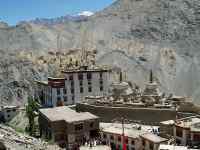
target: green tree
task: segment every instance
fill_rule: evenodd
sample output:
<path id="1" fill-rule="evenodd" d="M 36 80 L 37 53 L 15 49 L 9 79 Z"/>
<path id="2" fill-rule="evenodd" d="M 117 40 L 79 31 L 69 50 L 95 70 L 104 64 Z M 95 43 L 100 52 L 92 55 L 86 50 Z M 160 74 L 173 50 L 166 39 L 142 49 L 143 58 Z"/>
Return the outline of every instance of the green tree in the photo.
<path id="1" fill-rule="evenodd" d="M 31 97 L 28 97 L 28 105 L 26 107 L 26 114 L 28 118 L 29 122 L 29 125 L 28 130 L 31 136 L 32 135 L 33 135 L 35 125 L 35 121 L 34 121 L 36 116 L 37 116 L 38 111 L 39 107 L 39 103 Z"/>

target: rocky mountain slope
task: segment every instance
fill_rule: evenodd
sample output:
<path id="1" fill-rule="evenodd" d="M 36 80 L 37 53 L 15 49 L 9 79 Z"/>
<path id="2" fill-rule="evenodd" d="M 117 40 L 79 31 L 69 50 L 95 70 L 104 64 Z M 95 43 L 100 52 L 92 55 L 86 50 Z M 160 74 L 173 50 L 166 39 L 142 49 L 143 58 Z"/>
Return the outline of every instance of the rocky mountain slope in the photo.
<path id="1" fill-rule="evenodd" d="M 15 150 L 47 150 L 45 149 L 52 150 L 62 150 L 58 146 L 54 144 L 54 145 L 47 142 L 43 141 L 40 139 L 34 138 L 24 133 L 16 132 L 13 128 L 6 126 L 2 124 L 0 126 L 0 149 L 2 150 L 6 149 Z"/>
<path id="2" fill-rule="evenodd" d="M 110 6 L 90 17 L 86 20 L 78 22 L 71 21 L 63 23 L 55 24 L 48 26 L 41 24 L 36 24 L 33 22 L 22 23 L 14 27 L 10 27 L 2 23 L 0 26 L 0 48 L 5 53 L 12 53 L 17 54 L 21 51 L 29 52 L 36 56 L 46 56 L 49 51 L 56 51 L 59 36 L 59 50 L 67 52 L 69 49 L 80 48 L 84 42 L 88 49 L 96 48 L 98 52 L 97 58 L 99 63 L 111 65 L 115 67 L 120 67 L 127 75 L 128 79 L 143 87 L 148 78 L 148 74 L 150 69 L 154 70 L 154 75 L 162 90 L 177 95 L 192 96 L 196 103 L 200 103 L 200 66 L 200 53 L 199 49 L 200 45 L 200 0 L 118 0 Z M 48 71 L 44 72 L 38 72 L 37 65 L 29 65 L 27 69 L 31 76 L 27 82 L 30 83 L 34 77 L 41 78 L 47 76 Z M 20 69 L 16 69 L 19 73 L 21 80 L 25 79 L 25 77 Z M 15 63 L 8 65 L 15 68 L 19 65 Z M 12 56 L 6 55 L 9 61 Z M 3 77 L 0 83 L 6 82 Z M 27 58 L 27 61 L 34 62 L 32 61 Z M 16 59 L 16 62 L 21 60 Z M 4 69 L 1 66 L 0 70 Z M 5 58 L 2 53 L 3 58 Z"/>

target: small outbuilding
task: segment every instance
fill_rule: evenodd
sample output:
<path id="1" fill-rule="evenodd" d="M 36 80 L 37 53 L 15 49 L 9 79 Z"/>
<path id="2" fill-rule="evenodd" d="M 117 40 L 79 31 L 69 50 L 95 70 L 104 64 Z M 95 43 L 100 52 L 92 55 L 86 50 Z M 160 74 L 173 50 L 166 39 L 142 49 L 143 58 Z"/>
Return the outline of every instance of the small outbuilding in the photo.
<path id="1" fill-rule="evenodd" d="M 72 149 L 83 144 L 87 141 L 92 139 L 98 137 L 99 127 L 99 117 L 96 116 L 88 112 L 80 112 L 80 113 L 73 110 L 66 106 L 62 106 L 60 107 L 48 108 L 39 110 L 39 119 L 40 135 L 47 139 L 51 140 L 54 142 L 58 143 L 60 146 L 65 147 L 69 149 Z"/>

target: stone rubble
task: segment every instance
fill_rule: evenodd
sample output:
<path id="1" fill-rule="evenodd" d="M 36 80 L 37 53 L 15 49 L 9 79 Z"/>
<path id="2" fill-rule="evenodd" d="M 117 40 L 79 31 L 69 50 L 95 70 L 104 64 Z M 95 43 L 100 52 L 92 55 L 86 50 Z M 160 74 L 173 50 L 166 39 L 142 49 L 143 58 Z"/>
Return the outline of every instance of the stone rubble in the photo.
<path id="1" fill-rule="evenodd" d="M 5 145 L 5 147 L 9 150 L 48 150 L 60 150 L 60 148 L 56 145 L 50 145 L 50 144 L 46 142 L 41 140 L 42 139 L 37 139 L 26 134 L 17 132 L 13 129 L 12 128 L 1 124 L 0 127 L 0 141 L 1 145 Z"/>

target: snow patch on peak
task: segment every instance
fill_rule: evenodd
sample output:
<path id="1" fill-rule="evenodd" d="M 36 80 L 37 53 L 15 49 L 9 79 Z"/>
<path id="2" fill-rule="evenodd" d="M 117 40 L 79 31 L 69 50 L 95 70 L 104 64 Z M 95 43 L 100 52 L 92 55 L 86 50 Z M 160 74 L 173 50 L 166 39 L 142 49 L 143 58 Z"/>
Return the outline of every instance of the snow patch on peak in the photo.
<path id="1" fill-rule="evenodd" d="M 83 11 L 78 14 L 80 16 L 92 16 L 94 13 L 90 11 Z"/>

